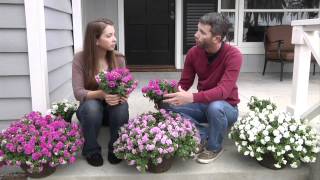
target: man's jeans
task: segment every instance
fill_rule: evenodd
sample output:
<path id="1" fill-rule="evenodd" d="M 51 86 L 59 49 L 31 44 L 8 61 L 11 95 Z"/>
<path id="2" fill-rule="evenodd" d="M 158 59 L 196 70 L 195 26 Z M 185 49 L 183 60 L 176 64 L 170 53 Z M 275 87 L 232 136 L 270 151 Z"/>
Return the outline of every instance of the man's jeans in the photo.
<path id="1" fill-rule="evenodd" d="M 231 105 L 225 101 L 214 101 L 209 104 L 199 103 L 192 103 L 184 105 L 178 106 L 171 106 L 162 107 L 166 109 L 180 114 L 185 117 L 191 119 L 197 127 L 200 133 L 201 139 L 203 141 L 207 139 L 208 143 L 206 148 L 211 151 L 217 152 L 221 150 L 222 146 L 223 138 L 229 126 L 231 126 L 237 120 L 238 116 L 238 108 Z M 208 123 L 208 126 L 204 125 L 204 123 Z"/>
<path id="2" fill-rule="evenodd" d="M 104 121 L 109 121 L 110 131 L 110 140 L 108 146 L 108 151 L 111 152 L 113 151 L 113 143 L 117 140 L 118 136 L 118 131 L 122 125 L 128 122 L 129 115 L 128 108 L 128 103 L 125 103 L 114 106 L 110 106 L 103 101 L 99 100 L 87 100 L 82 103 L 78 109 L 76 113 L 81 125 L 83 132 L 85 141 L 82 153 L 85 156 L 89 156 L 96 153 L 101 153 L 101 146 L 98 144 L 97 139 L 100 129 Z"/>

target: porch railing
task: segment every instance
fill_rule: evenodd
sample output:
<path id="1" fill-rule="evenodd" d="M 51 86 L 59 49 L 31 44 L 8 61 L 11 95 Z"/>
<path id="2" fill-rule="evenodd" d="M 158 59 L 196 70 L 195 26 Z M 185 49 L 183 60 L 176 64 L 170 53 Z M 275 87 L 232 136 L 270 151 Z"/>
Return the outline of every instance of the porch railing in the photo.
<path id="1" fill-rule="evenodd" d="M 320 100 L 315 104 L 309 108 L 307 103 L 310 68 L 311 58 L 311 52 L 319 65 L 320 63 L 320 18 L 318 19 L 296 20 L 291 23 L 293 27 L 292 36 L 292 43 L 295 47 L 294 52 L 294 66 L 293 71 L 292 92 L 291 103 L 288 107 L 288 110 L 292 112 L 295 117 L 305 118 L 311 120 L 320 114 Z"/>

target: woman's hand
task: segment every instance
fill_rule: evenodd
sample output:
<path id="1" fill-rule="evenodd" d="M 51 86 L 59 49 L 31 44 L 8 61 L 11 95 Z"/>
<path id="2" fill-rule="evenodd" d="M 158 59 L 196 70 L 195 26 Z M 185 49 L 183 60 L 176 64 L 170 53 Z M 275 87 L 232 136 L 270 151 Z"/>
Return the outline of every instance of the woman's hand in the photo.
<path id="1" fill-rule="evenodd" d="M 124 96 L 126 97 L 121 97 L 120 100 L 120 104 L 122 104 L 128 101 L 128 99 L 129 95 Z"/>
<path id="2" fill-rule="evenodd" d="M 104 98 L 106 103 L 110 105 L 110 106 L 114 106 L 119 104 L 120 102 L 121 104 L 121 99 L 119 95 L 107 94 L 105 94 L 105 98 Z"/>

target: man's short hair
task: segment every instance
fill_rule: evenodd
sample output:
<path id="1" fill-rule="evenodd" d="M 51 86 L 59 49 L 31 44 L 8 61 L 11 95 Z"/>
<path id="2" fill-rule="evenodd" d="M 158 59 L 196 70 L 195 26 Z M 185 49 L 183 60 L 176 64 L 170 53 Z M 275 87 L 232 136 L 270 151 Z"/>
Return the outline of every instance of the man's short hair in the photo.
<path id="1" fill-rule="evenodd" d="M 212 35 L 220 35 L 222 39 L 222 41 L 227 34 L 228 34 L 229 30 L 232 26 L 227 17 L 226 17 L 220 13 L 211 12 L 213 13 L 208 13 L 204 15 L 200 18 L 199 22 L 203 24 L 210 25 L 211 27 L 211 31 Z"/>

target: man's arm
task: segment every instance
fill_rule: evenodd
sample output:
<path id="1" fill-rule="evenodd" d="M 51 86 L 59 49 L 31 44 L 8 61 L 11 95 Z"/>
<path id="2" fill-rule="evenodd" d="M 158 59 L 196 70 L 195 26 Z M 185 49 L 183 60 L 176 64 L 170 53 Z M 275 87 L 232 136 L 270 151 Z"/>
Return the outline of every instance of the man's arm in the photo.
<path id="1" fill-rule="evenodd" d="M 226 68 L 223 75 L 221 79 L 218 83 L 217 86 L 211 89 L 203 91 L 201 91 L 197 93 L 193 93 L 193 101 L 195 102 L 204 103 L 208 103 L 217 100 L 224 100 L 228 98 L 231 92 L 235 85 L 239 75 L 242 62 L 242 55 L 239 53 L 235 53 L 231 55 L 230 55 L 229 59 L 226 65 Z"/>
<path id="2" fill-rule="evenodd" d="M 188 53 L 186 57 L 185 63 L 184 64 L 184 68 L 182 72 L 181 78 L 178 84 L 180 85 L 182 89 L 187 90 L 191 87 L 194 81 L 195 75 L 195 70 L 192 63 L 192 57 L 190 53 Z"/>

